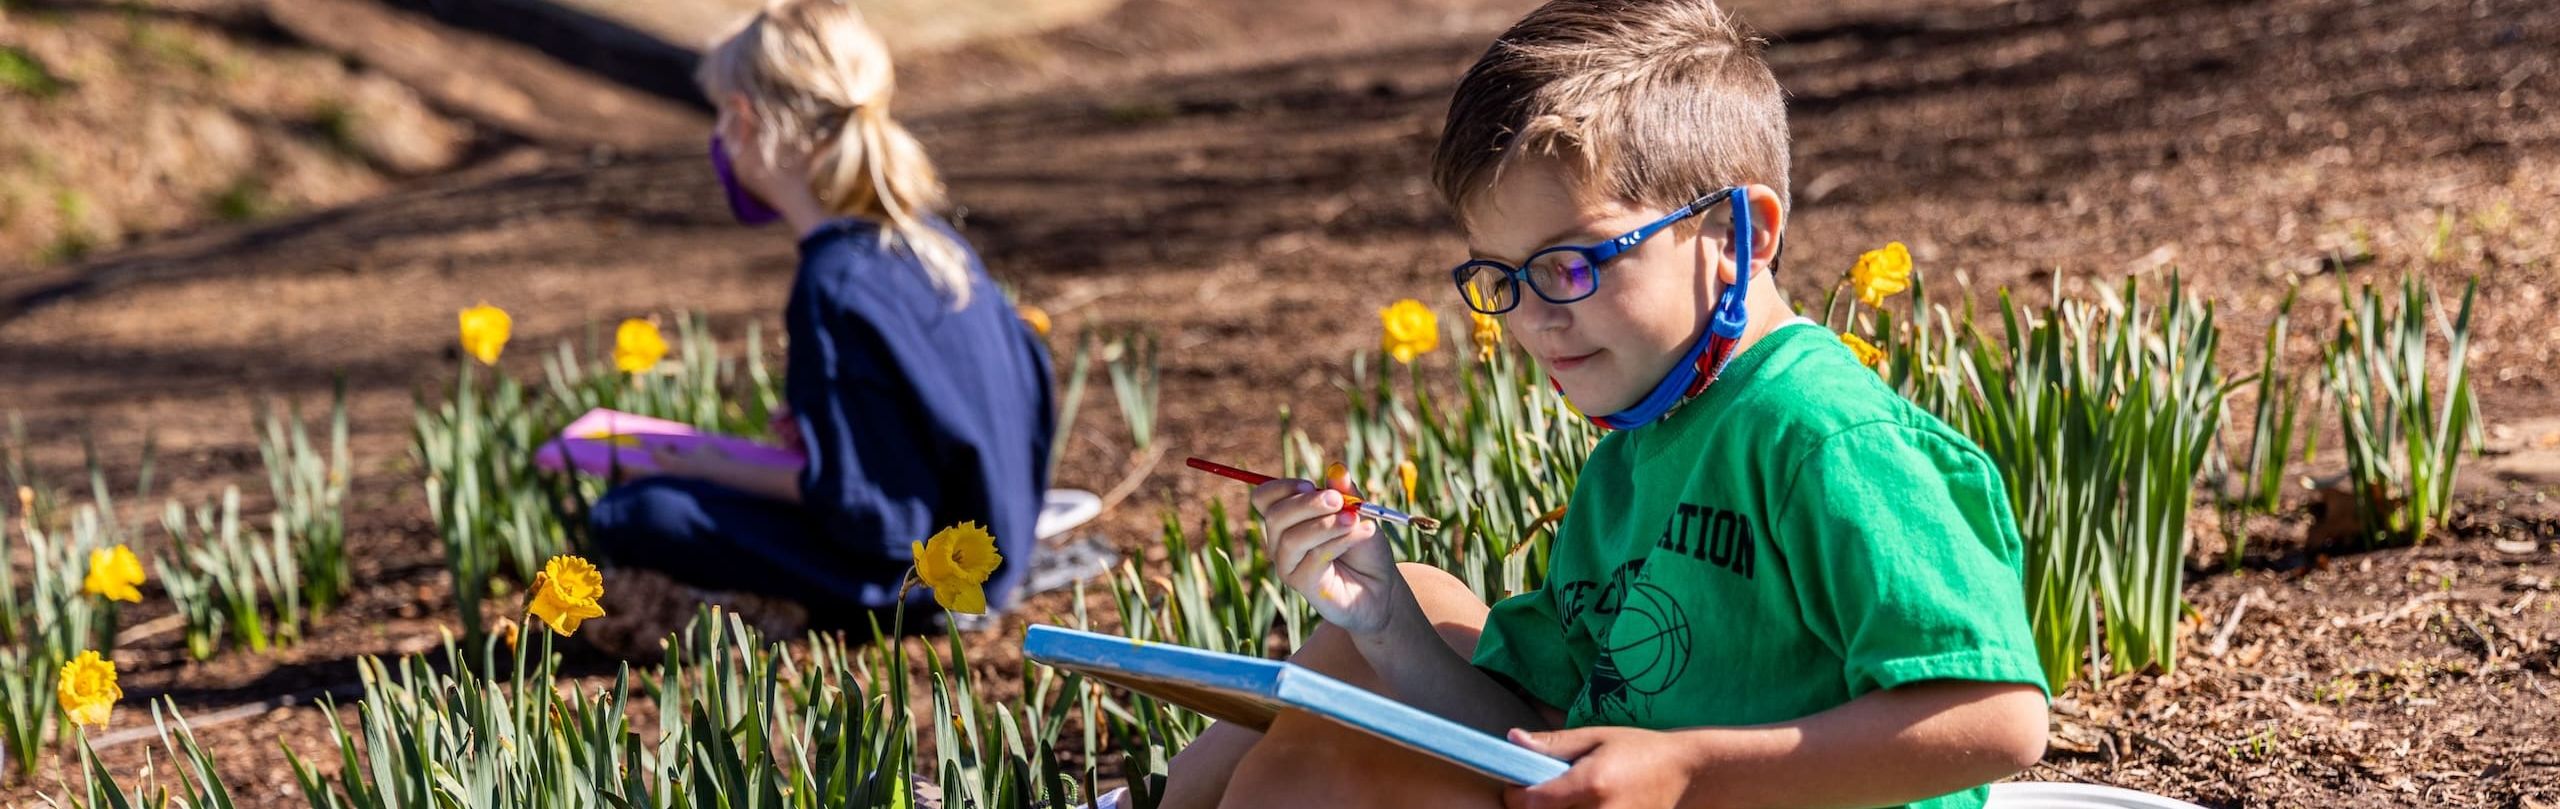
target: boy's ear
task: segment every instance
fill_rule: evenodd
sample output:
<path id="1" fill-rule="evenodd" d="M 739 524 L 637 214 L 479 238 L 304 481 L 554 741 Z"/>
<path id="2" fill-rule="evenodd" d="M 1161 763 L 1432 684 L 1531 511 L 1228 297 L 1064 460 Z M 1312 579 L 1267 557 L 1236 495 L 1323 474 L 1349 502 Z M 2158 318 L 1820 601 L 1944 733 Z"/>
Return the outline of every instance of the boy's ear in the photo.
<path id="1" fill-rule="evenodd" d="M 1753 259 L 1755 268 L 1766 268 L 1778 255 L 1785 230 L 1786 213 L 1777 192 L 1768 185 L 1752 184 L 1746 190 L 1752 227 Z"/>
<path id="2" fill-rule="evenodd" d="M 1785 213 L 1776 191 L 1765 185 L 1754 184 L 1745 188 L 1752 229 L 1752 255 L 1755 272 L 1765 270 L 1778 254 L 1785 225 Z M 1711 232 L 1706 234 L 1721 244 L 1720 251 L 1714 256 L 1718 280 L 1725 285 L 1737 281 L 1738 271 L 1729 232 Z M 1701 240 L 1702 249 L 1706 241 Z"/>

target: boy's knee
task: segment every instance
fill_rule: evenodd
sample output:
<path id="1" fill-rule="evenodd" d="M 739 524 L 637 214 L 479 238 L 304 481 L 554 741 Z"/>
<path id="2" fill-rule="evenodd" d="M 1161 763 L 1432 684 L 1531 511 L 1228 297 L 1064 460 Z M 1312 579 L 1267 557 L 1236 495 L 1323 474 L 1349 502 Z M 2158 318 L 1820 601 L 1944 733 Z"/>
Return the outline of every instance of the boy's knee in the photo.
<path id="1" fill-rule="evenodd" d="M 1341 809 L 1410 809 L 1414 807 L 1499 807 L 1501 803 L 1497 784 L 1452 765 L 1325 719 L 1303 714 L 1283 714 L 1238 763 L 1220 805 L 1223 809 L 1320 806 Z"/>

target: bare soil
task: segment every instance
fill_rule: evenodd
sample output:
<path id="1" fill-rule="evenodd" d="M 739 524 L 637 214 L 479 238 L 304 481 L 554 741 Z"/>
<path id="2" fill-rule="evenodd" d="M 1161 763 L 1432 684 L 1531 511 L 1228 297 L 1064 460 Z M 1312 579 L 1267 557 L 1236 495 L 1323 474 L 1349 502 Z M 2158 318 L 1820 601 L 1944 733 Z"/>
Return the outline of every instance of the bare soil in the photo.
<path id="1" fill-rule="evenodd" d="M 11 193 L 45 203 L 54 188 L 103 189 L 146 172 L 114 139 L 134 104 L 240 119 L 309 117 L 310 98 L 366 86 L 451 129 L 446 160 L 405 173 L 326 150 L 294 125 L 248 126 L 234 163 L 174 160 L 167 183 L 198 189 L 332 172 L 356 178 L 251 225 L 137 207 L 134 245 L 0 272 L 0 410 L 25 417 L 37 462 L 58 480 L 77 479 L 79 436 L 91 434 L 127 483 L 146 434 L 162 447 L 162 492 L 198 499 L 231 482 L 258 489 L 250 404 L 271 395 L 318 406 L 338 372 L 354 391 L 361 593 L 308 640 L 280 653 L 187 664 L 167 634 L 126 647 L 128 703 L 165 692 L 195 717 L 354 682 L 354 659 L 430 646 L 453 609 L 407 455 L 410 396 L 451 374 L 453 311 L 486 299 L 517 315 L 510 371 L 532 375 L 534 350 L 627 315 L 702 310 L 729 336 L 756 320 L 773 333 L 791 261 L 788 237 L 730 225 L 703 164 L 698 112 L 546 60 L 538 51 L 362 0 L 228 7 L 265 22 L 246 32 L 141 2 L 140 20 L 268 60 L 238 84 L 133 73 L 88 45 L 126 35 L 126 10 L 9 0 L 0 36 L 79 80 L 48 101 L 0 93 L 0 146 L 53 155 L 50 174 L 2 161 Z M 1946 0 L 1732 3 L 1774 41 L 1769 57 L 1792 96 L 1796 203 L 1782 285 L 1810 302 L 1864 249 L 1901 239 L 1951 308 L 2005 287 L 2028 299 L 2172 274 L 2219 304 L 2232 372 L 2252 371 L 2257 338 L 2289 284 L 2303 287 L 2290 357 L 2305 368 L 2344 288 L 2421 272 L 2446 287 L 2482 283 L 2472 363 L 2489 420 L 2510 427 L 2553 414 L 2560 195 L 2560 7 L 2535 0 Z M 913 57 L 902 65 L 904 111 L 945 167 L 966 231 L 998 273 L 1058 320 L 1060 348 L 1081 335 L 1145 327 L 1164 338 L 1167 452 L 1273 464 L 1279 408 L 1337 440 L 1345 357 L 1375 340 L 1375 309 L 1398 296 L 1448 302 L 1440 270 L 1465 250 L 1423 178 L 1451 83 L 1524 2 L 1132 0 L 1093 22 Z M 2257 552 L 2241 574 L 2204 566 L 2188 590 L 2197 613 L 2180 670 L 2077 686 L 2056 703 L 2055 749 L 2031 777 L 2118 783 L 2219 806 L 2548 806 L 2560 801 L 2551 690 L 2560 632 L 2550 589 L 2560 567 L 2548 477 L 2475 468 L 2455 535 L 2427 548 L 2359 554 L 2304 545 L 2305 504 L 2252 526 Z M 276 747 L 325 753 L 325 719 L 305 702 L 205 731 L 246 804 L 296 802 Z M 1150 548 L 1164 506 L 1194 521 L 1235 489 L 1166 465 L 1098 527 L 1130 550 Z M 1131 453 L 1106 393 L 1091 393 L 1061 482 L 1102 490 L 1123 479 Z M 65 786 L 51 770 L 0 801 L 27 806 Z M 43 240 L 6 218 L 0 256 Z M 995 636 L 980 659 L 1012 672 L 1011 640 Z M 119 774 L 138 770 L 144 744 L 105 753 Z M 2198 555 L 2216 556 L 2223 532 L 2204 526 Z M 508 56 L 455 64 L 436 49 Z M 486 79 L 477 95 L 437 76 Z"/>

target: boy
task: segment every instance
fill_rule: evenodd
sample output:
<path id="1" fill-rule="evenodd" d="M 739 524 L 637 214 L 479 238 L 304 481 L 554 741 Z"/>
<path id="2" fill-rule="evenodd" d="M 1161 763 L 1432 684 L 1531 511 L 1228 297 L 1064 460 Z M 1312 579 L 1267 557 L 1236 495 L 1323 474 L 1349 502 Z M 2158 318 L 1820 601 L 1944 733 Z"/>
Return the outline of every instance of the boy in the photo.
<path id="1" fill-rule="evenodd" d="M 1829 332 L 1795 315 L 1771 277 L 1786 219 L 1788 139 L 1781 92 L 1750 36 L 1708 0 L 1551 0 L 1499 39 L 1459 84 L 1435 158 L 1435 182 L 1460 218 L 1476 258 L 1455 271 L 1468 305 L 1497 315 L 1579 409 L 1616 428 L 1588 459 L 1553 547 L 1547 586 L 1487 608 L 1445 572 L 1396 562 L 1373 524 L 1342 515 L 1344 481 L 1276 481 L 1255 490 L 1276 569 L 1327 621 L 1295 660 L 1573 764 L 1567 775 L 1535 788 L 1507 790 L 1429 758 L 1303 716 L 1285 715 L 1265 733 L 1216 726 L 1173 762 L 1168 806 L 1686 806 L 1981 806 L 1986 783 L 2033 765 L 2044 751 L 2046 694 L 2023 611 L 2019 541 L 1996 470 L 1974 444 L 1890 391 Z"/>

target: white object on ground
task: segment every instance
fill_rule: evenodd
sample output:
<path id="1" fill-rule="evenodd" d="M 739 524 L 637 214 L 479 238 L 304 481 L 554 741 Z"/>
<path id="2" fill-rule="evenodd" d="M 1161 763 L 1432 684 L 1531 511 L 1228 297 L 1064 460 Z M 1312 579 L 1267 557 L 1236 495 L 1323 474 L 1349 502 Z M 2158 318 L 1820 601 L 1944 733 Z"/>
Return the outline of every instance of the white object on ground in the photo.
<path id="1" fill-rule="evenodd" d="M 1069 489 L 1051 489 L 1045 492 L 1043 504 L 1035 524 L 1035 537 L 1044 540 L 1062 534 L 1091 520 L 1101 512 L 1101 498 L 1092 492 Z"/>
<path id="2" fill-rule="evenodd" d="M 1080 809 L 1121 809 L 1127 798 L 1127 787 L 1116 788 L 1097 797 L 1093 803 Z"/>
<path id="3" fill-rule="evenodd" d="M 1025 596 L 1069 588 L 1077 582 L 1093 580 L 1106 575 L 1119 563 L 1121 555 L 1099 536 L 1085 535 L 1079 539 L 1063 542 L 1042 541 L 1034 556 L 1032 573 L 1025 584 Z"/>
<path id="4" fill-rule="evenodd" d="M 2028 782 L 1992 784 L 1985 809 L 2203 809 L 2195 804 L 2165 797 L 2117 787 L 2071 783 Z"/>

